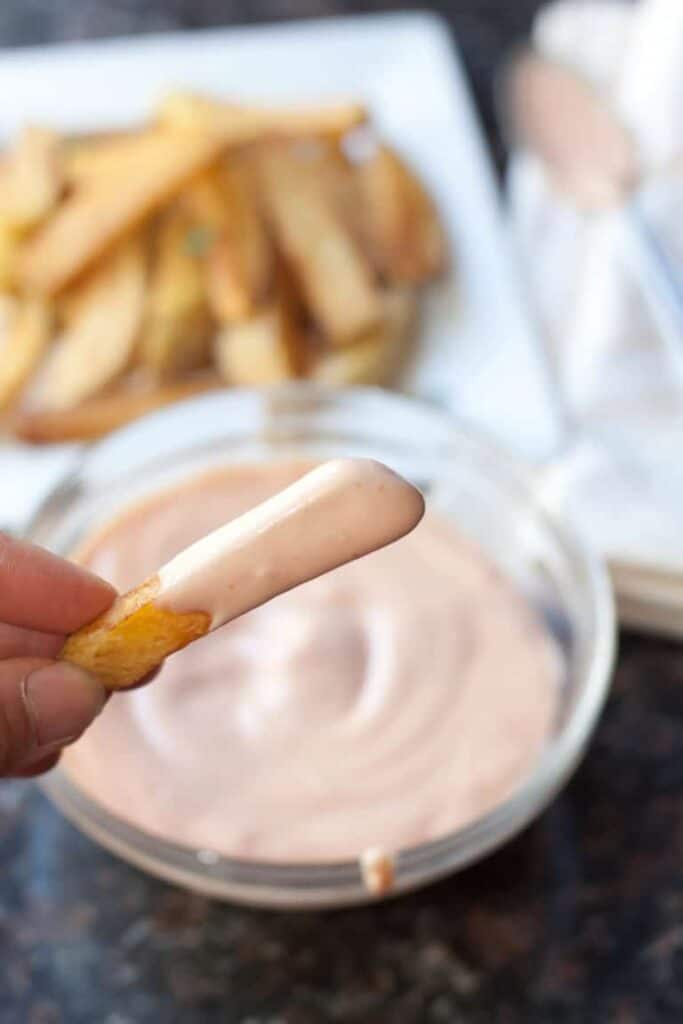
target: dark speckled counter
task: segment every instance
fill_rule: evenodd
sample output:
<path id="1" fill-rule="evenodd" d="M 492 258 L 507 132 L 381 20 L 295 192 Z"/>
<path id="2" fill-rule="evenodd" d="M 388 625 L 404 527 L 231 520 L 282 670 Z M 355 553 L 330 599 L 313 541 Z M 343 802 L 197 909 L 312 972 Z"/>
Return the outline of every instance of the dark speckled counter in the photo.
<path id="1" fill-rule="evenodd" d="M 461 875 L 393 903 L 334 913 L 293 915 L 248 911 L 213 903 L 149 879 L 98 849 L 59 818 L 32 784 L 0 786 L 0 951 L 1 1024 L 205 1024 L 316 1024 L 329 1021 L 398 1024 L 650 1024 L 683 1019 L 683 649 L 659 642 L 626 638 L 610 704 L 586 761 L 569 788 L 530 830 L 498 854 Z"/>
<path id="2" fill-rule="evenodd" d="M 241 910 L 211 902 L 151 880 L 100 850 L 63 821 L 32 784 L 0 784 L 0 1024 L 314 1024 L 337 1021 L 370 1024 L 673 1024 L 683 1020 L 683 647 L 632 637 L 624 639 L 613 694 L 587 759 L 571 785 L 536 824 L 510 846 L 477 867 L 412 896 L 385 905 L 330 914 L 283 915 Z M 0 10 L 0 42 L 14 44 L 126 32 L 390 8 L 398 5 L 268 0 L 230 3 L 217 0 L 3 0 Z M 535 0 L 462 0 L 442 7 L 458 34 L 486 120 L 490 126 L 490 73 L 505 46 L 527 26 Z"/>

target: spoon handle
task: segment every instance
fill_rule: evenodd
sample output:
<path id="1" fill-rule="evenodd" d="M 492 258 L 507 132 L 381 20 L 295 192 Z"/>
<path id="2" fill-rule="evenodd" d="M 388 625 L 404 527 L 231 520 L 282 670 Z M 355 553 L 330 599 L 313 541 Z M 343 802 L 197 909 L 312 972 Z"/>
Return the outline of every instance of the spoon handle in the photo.
<path id="1" fill-rule="evenodd" d="M 627 254 L 636 280 L 647 303 L 661 341 L 665 348 L 671 369 L 683 386 L 683 267 L 678 265 L 672 253 L 651 224 L 648 216 L 643 210 L 639 197 L 636 192 L 629 202 L 622 206 L 619 213 L 619 219 Z"/>

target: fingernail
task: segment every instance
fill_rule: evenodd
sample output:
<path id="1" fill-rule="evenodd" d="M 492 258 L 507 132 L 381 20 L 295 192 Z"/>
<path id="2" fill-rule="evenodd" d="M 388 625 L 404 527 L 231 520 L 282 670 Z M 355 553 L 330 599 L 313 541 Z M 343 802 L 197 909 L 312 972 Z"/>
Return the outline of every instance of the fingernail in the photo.
<path id="1" fill-rule="evenodd" d="M 22 682 L 22 696 L 33 730 L 35 747 L 39 749 L 64 745 L 76 739 L 100 712 L 105 705 L 107 694 L 100 682 L 75 666 L 62 662 L 42 667 L 27 675 Z"/>

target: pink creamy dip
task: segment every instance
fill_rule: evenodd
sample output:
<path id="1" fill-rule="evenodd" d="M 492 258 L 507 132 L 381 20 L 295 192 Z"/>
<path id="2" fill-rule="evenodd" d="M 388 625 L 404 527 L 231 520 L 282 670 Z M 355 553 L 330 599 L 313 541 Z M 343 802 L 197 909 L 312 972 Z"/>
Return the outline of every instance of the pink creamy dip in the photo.
<path id="1" fill-rule="evenodd" d="M 86 735 L 65 754 L 63 765 L 79 786 L 109 810 L 149 832 L 188 845 L 239 857 L 278 861 L 325 861 L 354 858 L 370 846 L 392 851 L 441 836 L 477 818 L 509 795 L 531 770 L 549 736 L 558 702 L 561 664 L 556 646 L 528 604 L 468 540 L 437 514 L 428 512 L 420 526 L 399 542 L 301 586 L 240 617 L 170 658 L 152 685 L 114 697 Z M 78 559 L 123 590 L 133 587 L 192 542 L 290 484 L 311 466 L 293 462 L 248 465 L 213 471 L 134 507 L 86 542 Z"/>

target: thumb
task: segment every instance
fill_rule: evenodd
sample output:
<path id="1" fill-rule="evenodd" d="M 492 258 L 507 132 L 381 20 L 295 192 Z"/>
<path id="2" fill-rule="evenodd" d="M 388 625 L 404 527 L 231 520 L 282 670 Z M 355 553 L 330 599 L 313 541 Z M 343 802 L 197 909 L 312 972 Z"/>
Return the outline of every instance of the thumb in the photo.
<path id="1" fill-rule="evenodd" d="M 0 662 L 0 776 L 22 775 L 28 765 L 50 763 L 49 756 L 78 737 L 103 708 L 107 695 L 101 683 L 73 665 L 32 658 L 17 658 Z"/>

